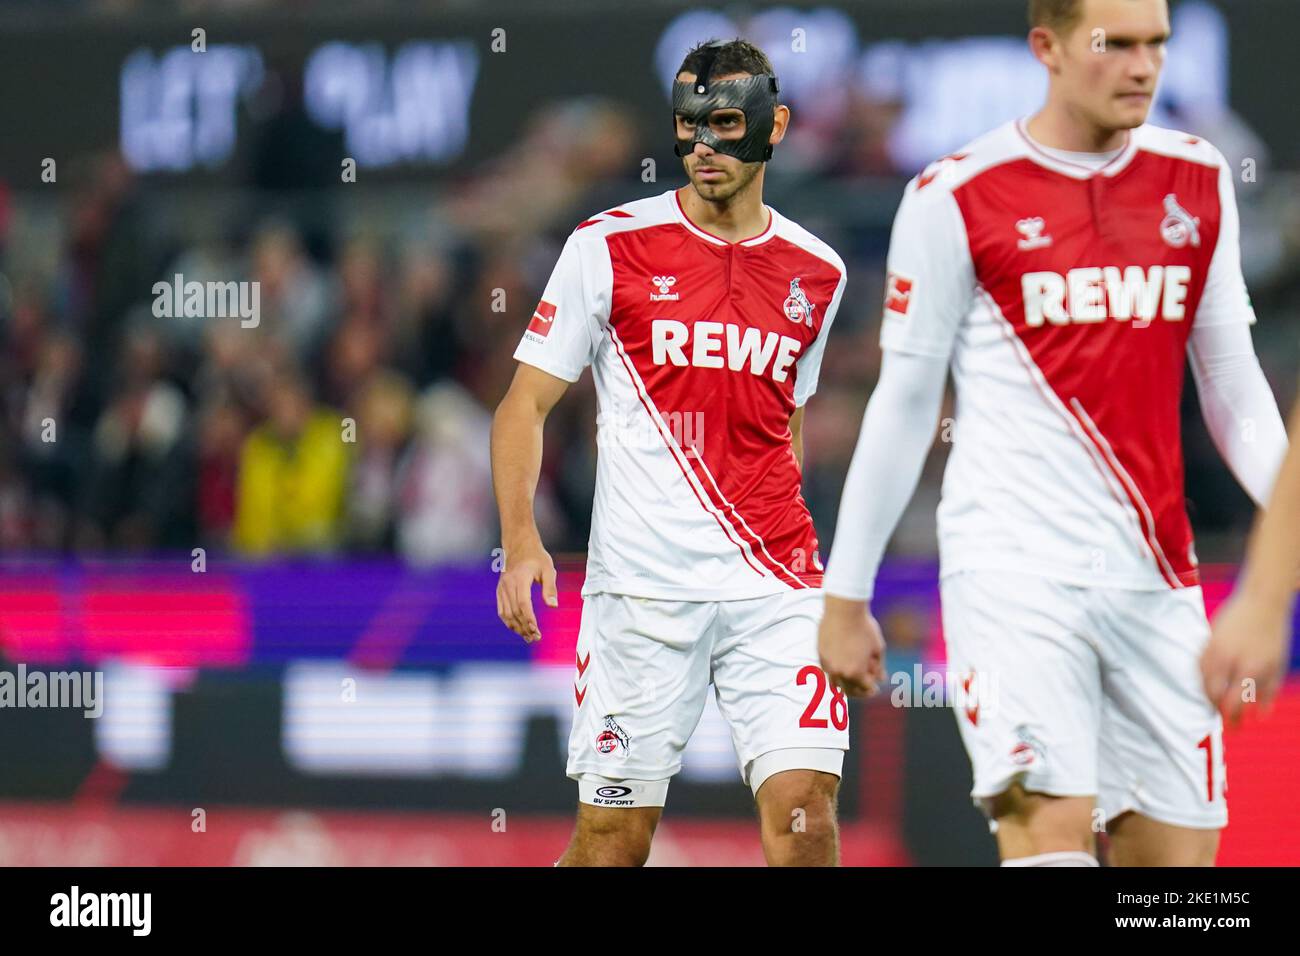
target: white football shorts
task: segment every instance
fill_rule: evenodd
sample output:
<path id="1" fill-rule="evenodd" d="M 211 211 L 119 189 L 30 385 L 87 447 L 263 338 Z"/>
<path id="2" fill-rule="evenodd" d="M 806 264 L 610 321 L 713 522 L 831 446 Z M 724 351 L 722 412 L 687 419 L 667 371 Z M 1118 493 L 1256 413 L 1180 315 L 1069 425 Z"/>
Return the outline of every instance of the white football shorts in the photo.
<path id="1" fill-rule="evenodd" d="M 1220 716 L 1203 689 L 1198 659 L 1211 634 L 1200 587 L 1145 591 L 1076 586 L 1026 573 L 977 570 L 953 573 L 941 580 L 942 612 L 950 672 L 958 675 L 954 711 L 974 773 L 973 799 L 988 815 L 991 798 L 1018 781 L 1026 790 L 1061 796 L 1094 796 L 1107 822 L 1128 810 L 1179 827 L 1217 829 L 1227 825 L 1225 766 Z"/>
<path id="2" fill-rule="evenodd" d="M 840 775 L 849 740 L 847 699 L 830 685 L 818 662 L 817 635 L 823 604 L 820 589 L 800 589 L 752 599 L 707 602 L 648 599 L 609 593 L 590 594 L 584 601 L 577 649 L 574 714 L 566 774 L 577 781 L 582 802 L 610 806 L 664 806 L 668 780 L 680 770 L 683 750 L 700 719 L 711 682 L 720 714 L 729 723 L 742 779 L 756 793 L 768 776 L 786 769 L 812 769 Z"/>

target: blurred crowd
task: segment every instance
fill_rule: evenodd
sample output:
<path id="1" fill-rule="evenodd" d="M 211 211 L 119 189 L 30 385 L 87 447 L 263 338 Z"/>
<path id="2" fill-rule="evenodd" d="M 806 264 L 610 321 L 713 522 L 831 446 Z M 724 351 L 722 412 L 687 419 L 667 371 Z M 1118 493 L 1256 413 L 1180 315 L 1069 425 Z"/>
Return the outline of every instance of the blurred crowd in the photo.
<path id="1" fill-rule="evenodd" d="M 334 190 L 325 218 L 276 201 L 265 170 L 252 165 L 245 185 L 261 214 L 241 230 L 157 230 L 157 207 L 167 200 L 111 154 L 83 164 L 60 200 L 53 235 L 40 235 L 23 196 L 0 185 L 0 551 L 151 553 L 203 547 L 246 556 L 393 553 L 417 563 L 485 559 L 498 539 L 488 449 L 491 414 L 514 372 L 512 354 L 566 237 L 576 224 L 601 209 L 679 184 L 678 170 L 663 165 L 659 183 L 642 183 L 638 159 L 648 147 L 621 109 L 600 100 L 578 99 L 539 110 L 508 151 L 424 191 L 418 229 L 355 228 L 346 204 L 367 200 Z M 805 425 L 805 492 L 825 546 L 833 535 L 839 493 L 880 358 L 877 342 L 888 215 L 860 223 L 800 205 L 804 180 L 782 179 L 779 163 L 772 168 L 768 201 L 831 243 L 849 264 L 850 283 Z M 555 552 L 582 551 L 589 529 L 596 452 L 594 391 L 589 374 L 570 390 L 548 421 L 537 513 L 544 537 Z M 1251 511 L 1203 434 L 1188 388 L 1188 489 L 1198 533 L 1226 532 L 1235 542 Z M 188 281 L 250 281 L 260 284 L 259 322 L 248 328 L 237 318 L 158 317 L 152 287 L 177 275 Z M 1293 395 L 1300 236 L 1281 237 L 1289 252 L 1269 282 L 1252 290 L 1262 318 L 1278 319 L 1290 349 L 1264 361 L 1278 394 Z M 934 554 L 933 517 L 946 446 L 938 441 L 893 545 L 896 554 Z M 832 187 L 852 193 L 877 149 L 859 145 L 861 164 L 837 172 Z M 276 181 L 295 181 L 294 170 L 277 169 Z M 901 195 L 903 177 L 886 186 Z M 43 241 L 51 255 L 30 254 Z"/>

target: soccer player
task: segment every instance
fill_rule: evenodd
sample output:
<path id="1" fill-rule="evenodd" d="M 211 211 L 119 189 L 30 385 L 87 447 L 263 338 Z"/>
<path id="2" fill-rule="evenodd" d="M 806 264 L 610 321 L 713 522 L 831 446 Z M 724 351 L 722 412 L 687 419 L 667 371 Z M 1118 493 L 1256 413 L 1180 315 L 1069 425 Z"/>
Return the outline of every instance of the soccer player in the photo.
<path id="1" fill-rule="evenodd" d="M 1266 509 L 1259 514 L 1248 544 L 1245 566 L 1232 597 L 1216 612 L 1210 641 L 1200 660 L 1207 694 L 1217 704 L 1222 715 L 1234 722 L 1239 721 L 1243 706 L 1242 680 L 1254 680 L 1257 702 L 1268 705 L 1275 696 L 1286 672 L 1290 646 L 1291 619 L 1300 565 L 1300 445 L 1292 442 Z M 1291 439 L 1300 435 L 1300 400 L 1291 414 Z"/>
<path id="2" fill-rule="evenodd" d="M 686 56 L 673 85 L 675 139 L 689 185 L 609 209 L 579 224 L 570 235 L 515 356 L 521 364 L 493 420 L 492 462 L 507 565 L 497 586 L 500 618 L 529 642 L 541 638 L 530 589 L 539 582 L 547 605 L 557 604 L 555 568 L 540 539 L 532 511 L 546 415 L 587 364 L 592 366 L 599 405 L 596 489 L 574 676 L 574 714 L 566 773 L 578 782 L 578 824 L 560 865 L 640 865 L 646 860 L 668 789 L 713 683 L 720 712 L 730 725 L 743 780 L 756 796 L 764 857 L 773 865 L 832 865 L 839 861 L 835 803 L 848 731 L 847 699 L 829 688 L 815 648 L 822 572 L 814 527 L 800 492 L 803 406 L 816 387 L 821 356 L 846 283 L 843 261 L 828 245 L 762 202 L 764 164 L 785 135 L 790 118 L 767 56 L 746 41 L 701 44 Z"/>
<path id="3" fill-rule="evenodd" d="M 1207 427 L 1236 478 L 1258 504 L 1266 501 L 1287 445 L 1282 420 L 1255 356 L 1249 328 L 1254 316 L 1242 277 L 1232 170 L 1215 147 L 1196 136 L 1146 125 L 1170 30 L 1166 0 L 1031 0 L 1029 44 L 1049 75 L 1047 102 L 1034 116 L 1003 125 L 926 169 L 907 186 L 892 232 L 881 341 L 885 356 L 848 474 L 825 583 L 826 607 L 818 643 L 824 668 L 849 693 L 867 693 L 880 682 L 880 632 L 868 605 L 880 556 L 923 467 L 950 368 L 956 393 L 955 425 L 938 514 L 942 614 L 959 731 L 973 767 L 973 797 L 990 819 L 1004 865 L 1095 865 L 1094 831 L 1106 826 L 1111 863 L 1129 865 L 1213 864 L 1226 813 L 1221 721 L 1204 688 L 1197 662 L 1210 636 L 1184 495 L 1179 409 L 1186 361 L 1190 360 Z"/>

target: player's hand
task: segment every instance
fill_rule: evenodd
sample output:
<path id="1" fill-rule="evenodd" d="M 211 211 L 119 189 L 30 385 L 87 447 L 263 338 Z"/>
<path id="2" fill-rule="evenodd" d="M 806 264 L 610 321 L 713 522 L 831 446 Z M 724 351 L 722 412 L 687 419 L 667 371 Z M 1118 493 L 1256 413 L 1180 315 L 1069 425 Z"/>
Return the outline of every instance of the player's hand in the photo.
<path id="1" fill-rule="evenodd" d="M 833 685 L 841 688 L 850 697 L 869 696 L 875 694 L 885 679 L 884 664 L 885 645 L 879 624 L 871 614 L 867 602 L 847 600 L 826 594 L 825 608 L 819 630 L 818 646 L 821 665 Z"/>
<path id="2" fill-rule="evenodd" d="M 513 548 L 507 547 L 505 557 L 506 567 L 499 577 L 497 591 L 498 614 L 503 623 L 529 643 L 541 640 L 541 634 L 532 602 L 531 589 L 534 583 L 541 583 L 543 600 L 550 607 L 558 606 L 556 571 L 552 558 L 538 539 Z"/>
<path id="3" fill-rule="evenodd" d="M 1243 680 L 1254 680 L 1254 700 L 1268 706 L 1276 695 L 1286 671 L 1289 643 L 1288 605 L 1254 598 L 1236 591 L 1220 608 L 1214 618 L 1211 638 L 1202 654 L 1200 665 L 1206 692 L 1227 723 L 1237 725 L 1243 712 Z"/>

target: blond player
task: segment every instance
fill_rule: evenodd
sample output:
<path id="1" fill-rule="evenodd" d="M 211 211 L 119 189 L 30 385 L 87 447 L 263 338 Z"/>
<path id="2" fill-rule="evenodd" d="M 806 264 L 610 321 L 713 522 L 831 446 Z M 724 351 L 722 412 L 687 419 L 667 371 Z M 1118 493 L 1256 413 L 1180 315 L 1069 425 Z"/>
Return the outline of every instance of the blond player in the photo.
<path id="1" fill-rule="evenodd" d="M 989 817 L 1005 866 L 1096 866 L 1095 832 L 1106 829 L 1113 864 L 1212 864 L 1227 815 L 1221 720 L 1204 688 L 1199 662 L 1210 636 L 1184 494 L 1179 405 L 1189 358 L 1209 433 L 1238 480 L 1257 503 L 1266 501 L 1287 445 L 1281 418 L 1255 356 L 1249 327 L 1255 320 L 1242 276 L 1232 167 L 1201 137 L 1146 124 L 1171 29 L 1166 0 L 1032 0 L 1028 43 L 1050 77 L 1047 102 L 1036 114 L 996 129 L 929 168 L 909 185 L 894 223 L 881 341 L 886 353 L 848 476 L 827 575 L 820 649 L 824 669 L 853 694 L 880 681 L 880 635 L 868 604 L 879 558 L 917 479 L 932 436 L 949 369 L 956 389 L 956 420 L 938 514 L 942 611 L 958 726 L 973 768 L 972 796 Z"/>

